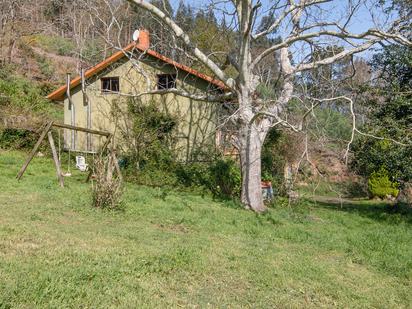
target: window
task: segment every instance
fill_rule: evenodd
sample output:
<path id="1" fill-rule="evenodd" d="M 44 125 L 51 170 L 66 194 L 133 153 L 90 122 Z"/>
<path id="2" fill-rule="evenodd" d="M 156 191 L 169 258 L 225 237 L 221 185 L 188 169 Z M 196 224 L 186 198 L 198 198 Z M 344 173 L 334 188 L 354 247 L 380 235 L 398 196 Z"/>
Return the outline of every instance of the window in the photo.
<path id="1" fill-rule="evenodd" d="M 102 93 L 118 93 L 120 90 L 119 77 L 107 77 L 105 78 L 101 78 L 101 85 Z"/>
<path id="2" fill-rule="evenodd" d="M 156 77 L 158 77 L 157 88 L 158 90 L 167 89 L 176 88 L 176 74 L 160 74 Z"/>

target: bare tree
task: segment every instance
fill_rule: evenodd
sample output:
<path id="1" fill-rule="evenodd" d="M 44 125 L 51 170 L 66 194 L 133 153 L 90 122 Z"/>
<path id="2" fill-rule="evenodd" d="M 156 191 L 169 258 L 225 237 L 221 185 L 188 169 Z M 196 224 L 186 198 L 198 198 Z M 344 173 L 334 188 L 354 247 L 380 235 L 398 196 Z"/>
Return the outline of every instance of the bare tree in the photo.
<path id="1" fill-rule="evenodd" d="M 43 9 L 44 1 L 39 1 L 35 5 L 29 4 L 25 1 L 17 0 L 4 0 L 0 2 L 0 60 L 4 60 L 9 63 L 11 63 L 15 53 L 15 50 L 20 38 L 41 32 L 45 27 L 42 16 L 38 13 Z"/>
<path id="2" fill-rule="evenodd" d="M 241 160 L 242 180 L 241 200 L 245 207 L 260 213 L 265 210 L 261 189 L 261 150 L 268 131 L 275 126 L 281 126 L 299 132 L 305 129 L 306 116 L 315 108 L 323 103 L 328 103 L 338 99 L 349 103 L 353 121 L 353 133 L 361 133 L 356 127 L 353 100 L 345 96 L 321 98 L 309 98 L 314 102 L 306 113 L 301 117 L 286 118 L 286 108 L 295 95 L 295 80 L 306 71 L 334 63 L 387 41 L 412 46 L 412 42 L 404 34 L 404 25 L 401 21 L 386 13 L 379 1 L 357 0 L 340 1 L 322 0 L 278 0 L 265 2 L 249 0 L 230 0 L 218 1 L 211 0 L 207 9 L 213 9 L 230 27 L 230 32 L 236 36 L 237 44 L 230 52 L 226 51 L 227 62 L 235 69 L 236 75 L 228 74 L 224 65 L 216 61 L 212 56 L 201 50 L 194 44 L 192 39 L 162 7 L 143 0 L 129 0 L 127 1 L 147 11 L 170 30 L 185 46 L 185 51 L 205 66 L 216 78 L 223 82 L 227 90 L 225 96 L 235 98 L 237 107 L 228 119 L 236 124 L 236 137 L 235 144 L 239 151 Z M 265 74 L 262 74 L 262 63 L 276 62 L 279 69 L 279 83 L 273 98 L 265 98 L 259 95 L 258 86 L 265 82 Z M 370 12 L 370 23 L 374 26 L 359 32 L 351 31 L 360 13 Z M 340 45 L 340 49 L 321 58 L 310 57 L 315 46 Z M 263 38 L 275 38 L 266 48 L 254 49 L 254 43 Z M 187 96 L 191 95 L 173 88 L 172 92 Z M 209 95 L 202 99 L 210 99 Z"/>

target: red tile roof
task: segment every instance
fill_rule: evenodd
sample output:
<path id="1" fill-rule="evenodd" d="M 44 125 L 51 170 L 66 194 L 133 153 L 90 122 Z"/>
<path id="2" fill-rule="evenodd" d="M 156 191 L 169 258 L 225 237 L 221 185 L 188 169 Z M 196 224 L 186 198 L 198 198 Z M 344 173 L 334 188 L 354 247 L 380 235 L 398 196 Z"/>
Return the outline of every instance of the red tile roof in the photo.
<path id="1" fill-rule="evenodd" d="M 135 42 L 133 42 L 128 45 L 122 50 L 115 53 L 103 61 L 89 69 L 85 73 L 85 77 L 86 79 L 91 77 L 102 71 L 110 65 L 116 62 L 126 56 L 126 52 L 129 52 L 135 49 L 139 50 L 162 61 L 171 65 L 183 71 L 187 72 L 216 86 L 222 89 L 227 89 L 224 83 L 198 71 L 185 65 L 179 63 L 153 50 L 149 49 L 145 49 L 143 45 Z M 46 97 L 51 100 L 61 101 L 65 99 L 64 98 L 66 92 L 67 86 L 65 85 L 58 88 Z M 81 77 L 79 76 L 71 80 L 70 86 L 70 90 L 71 89 L 77 86 L 81 83 Z"/>

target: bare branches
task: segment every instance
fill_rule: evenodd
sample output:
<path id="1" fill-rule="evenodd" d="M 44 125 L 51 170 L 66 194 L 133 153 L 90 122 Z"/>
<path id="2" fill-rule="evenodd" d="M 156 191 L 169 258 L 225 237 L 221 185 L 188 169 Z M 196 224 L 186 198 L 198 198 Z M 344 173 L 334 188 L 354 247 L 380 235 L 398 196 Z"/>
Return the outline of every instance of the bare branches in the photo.
<path id="1" fill-rule="evenodd" d="M 170 89 L 165 89 L 148 91 L 140 92 L 136 94 L 125 93 L 113 92 L 119 95 L 125 97 L 130 97 L 137 98 L 148 95 L 161 95 L 172 94 L 188 98 L 193 100 L 220 103 L 228 100 L 233 99 L 233 93 L 228 92 L 223 94 L 198 93 L 194 93 L 186 91 L 182 89 L 172 88 L 168 88 Z"/>
<path id="2" fill-rule="evenodd" d="M 220 69 L 218 65 L 204 54 L 201 50 L 194 46 L 190 38 L 183 30 L 178 24 L 167 15 L 152 4 L 146 1 L 142 0 L 127 0 L 130 2 L 150 12 L 159 18 L 174 32 L 176 37 L 182 39 L 186 46 L 189 48 L 196 58 L 209 68 L 216 76 L 230 88 L 234 88 L 234 83 L 233 79 L 227 77 L 225 73 Z"/>
<path id="3" fill-rule="evenodd" d="M 412 46 L 412 42 L 398 34 L 394 34 L 388 33 L 374 29 L 369 29 L 368 31 L 358 34 L 349 33 L 344 31 L 340 32 L 327 30 L 302 34 L 294 35 L 287 38 L 280 43 L 271 46 L 265 50 L 258 56 L 254 60 L 252 65 L 254 66 L 267 56 L 282 48 L 288 47 L 295 43 L 301 41 L 306 42 L 310 39 L 324 37 L 335 37 L 346 41 L 346 40 L 350 39 L 365 40 L 363 44 L 359 44 L 349 50 L 342 52 L 342 57 L 361 52 L 369 48 L 376 43 L 385 39 L 392 39 L 408 46 Z M 342 58 L 332 58 L 330 59 L 324 59 L 324 63 L 318 65 L 332 63 Z M 299 71 L 311 68 L 311 64 L 303 64 Z"/>
<path id="4" fill-rule="evenodd" d="M 349 109 L 351 120 L 351 135 L 349 140 L 347 143 L 345 152 L 343 158 L 345 159 L 345 163 L 347 164 L 350 150 L 350 148 L 354 140 L 356 133 L 365 136 L 380 140 L 386 140 L 394 143 L 401 146 L 411 146 L 411 144 L 406 144 L 398 141 L 394 139 L 385 137 L 381 137 L 368 133 L 363 132 L 357 128 L 357 124 L 356 115 L 354 109 L 354 103 L 353 99 L 347 96 L 336 96 L 338 97 L 325 98 L 321 99 L 317 98 L 307 97 L 308 100 L 312 100 L 316 102 L 315 104 L 312 104 L 311 108 L 306 111 L 303 116 L 301 122 L 298 126 L 294 126 L 292 127 L 297 128 L 296 132 L 297 131 L 303 131 L 303 125 L 306 120 L 307 116 L 314 111 L 314 109 L 323 103 L 326 102 L 326 103 L 341 100 L 347 101 L 349 104 Z"/>
<path id="5" fill-rule="evenodd" d="M 291 4 L 288 9 L 284 9 L 281 13 L 279 17 L 266 29 L 254 35 L 253 34 L 253 39 L 257 39 L 264 36 L 268 35 L 275 31 L 286 18 L 295 11 L 298 10 L 302 10 L 310 6 L 323 3 L 325 2 L 329 2 L 332 0 L 314 0 L 310 1 L 302 1 L 301 3 L 297 4 Z"/>

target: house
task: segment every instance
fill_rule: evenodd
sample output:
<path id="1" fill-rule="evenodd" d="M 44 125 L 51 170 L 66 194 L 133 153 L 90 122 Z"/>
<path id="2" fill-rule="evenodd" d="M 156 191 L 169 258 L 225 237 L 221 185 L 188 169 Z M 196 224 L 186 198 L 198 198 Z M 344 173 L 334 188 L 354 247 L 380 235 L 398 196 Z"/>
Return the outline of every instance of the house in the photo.
<path id="1" fill-rule="evenodd" d="M 149 32 L 141 29 L 137 40 L 72 80 L 68 79 L 66 84 L 48 95 L 49 100 L 64 102 L 64 123 L 87 128 L 107 131 L 114 133 L 116 145 L 123 149 L 131 146 L 123 138 L 130 128 L 130 118 L 128 114 L 128 103 L 130 99 L 138 97 L 139 104 L 146 104 L 151 101 L 158 105 L 161 111 L 173 114 L 178 120 L 176 131 L 176 141 L 173 147 L 179 157 L 186 160 L 190 160 L 192 153 L 201 147 L 217 146 L 219 142 L 219 133 L 217 129 L 218 120 L 223 106 L 222 102 L 209 102 L 196 100 L 173 93 L 161 94 L 152 94 L 147 91 L 164 90 L 171 88 L 183 89 L 190 93 L 221 92 L 225 90 L 225 85 L 217 80 L 160 54 L 150 48 Z M 102 144 L 98 137 L 86 133 L 69 130 L 64 131 L 64 145 L 66 149 L 82 152 L 96 152 Z"/>

